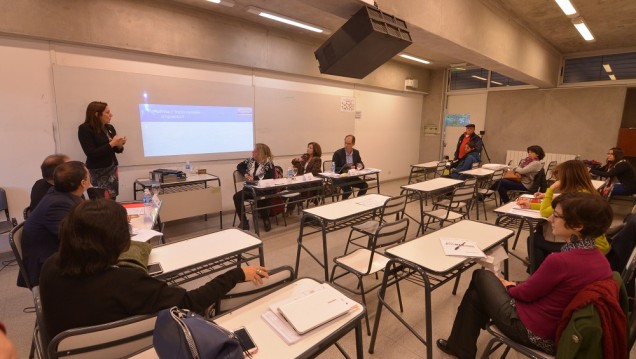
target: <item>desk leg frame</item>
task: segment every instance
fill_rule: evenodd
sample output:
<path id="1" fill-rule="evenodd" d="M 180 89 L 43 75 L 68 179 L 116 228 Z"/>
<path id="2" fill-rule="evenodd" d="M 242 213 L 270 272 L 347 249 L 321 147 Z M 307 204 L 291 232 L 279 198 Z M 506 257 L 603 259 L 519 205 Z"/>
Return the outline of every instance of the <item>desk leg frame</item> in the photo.
<path id="1" fill-rule="evenodd" d="M 327 238 L 327 230 L 325 224 L 323 220 L 319 218 L 309 214 L 303 214 L 300 223 L 300 230 L 299 235 L 297 241 L 298 245 L 297 250 L 297 256 L 296 260 L 295 269 L 296 276 L 298 276 L 299 269 L 300 263 L 300 256 L 303 249 L 324 269 L 325 281 L 328 282 L 329 278 L 328 267 L 329 269 L 328 261 Z M 304 230 L 305 224 L 310 217 L 317 221 L 321 223 L 321 231 L 323 247 L 323 262 L 321 263 L 320 259 L 315 255 L 302 243 L 303 239 Z"/>

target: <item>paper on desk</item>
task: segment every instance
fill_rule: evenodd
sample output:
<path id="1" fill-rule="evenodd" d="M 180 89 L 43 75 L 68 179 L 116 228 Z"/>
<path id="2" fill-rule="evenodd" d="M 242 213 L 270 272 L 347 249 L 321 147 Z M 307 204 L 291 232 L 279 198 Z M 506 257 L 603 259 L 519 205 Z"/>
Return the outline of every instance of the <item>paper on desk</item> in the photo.
<path id="1" fill-rule="evenodd" d="M 525 209 L 518 206 L 514 206 L 507 212 L 514 215 L 516 215 L 526 217 L 539 219 L 543 218 L 540 213 L 539 210 Z"/>
<path id="2" fill-rule="evenodd" d="M 445 254 L 448 256 L 460 256 L 467 257 L 482 258 L 486 257 L 483 251 L 478 247 L 476 243 L 472 241 L 468 241 L 460 238 L 440 237 L 440 241 Z"/>
<path id="3" fill-rule="evenodd" d="M 151 239 L 156 236 L 160 236 L 164 235 L 160 232 L 150 229 L 143 229 L 133 228 L 132 231 L 131 236 L 131 240 L 142 242 L 147 242 Z"/>
<path id="4" fill-rule="evenodd" d="M 127 203 L 123 205 L 127 211 L 127 215 L 131 216 L 132 215 L 144 215 L 145 211 L 144 204 L 142 203 Z"/>

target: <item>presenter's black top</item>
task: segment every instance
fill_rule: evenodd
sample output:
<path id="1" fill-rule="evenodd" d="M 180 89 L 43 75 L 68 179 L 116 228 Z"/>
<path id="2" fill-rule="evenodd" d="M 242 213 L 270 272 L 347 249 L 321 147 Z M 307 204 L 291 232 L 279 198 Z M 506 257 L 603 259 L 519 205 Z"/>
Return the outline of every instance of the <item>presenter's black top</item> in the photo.
<path id="1" fill-rule="evenodd" d="M 86 123 L 84 123 L 78 127 L 78 138 L 82 148 L 87 157 L 86 161 L 86 165 L 88 169 L 106 168 L 112 165 L 119 165 L 115 153 L 122 153 L 124 149 L 116 147 L 111 147 L 109 143 L 112 138 L 117 134 L 115 128 L 109 124 L 105 124 L 104 131 L 96 133 L 90 125 Z"/>

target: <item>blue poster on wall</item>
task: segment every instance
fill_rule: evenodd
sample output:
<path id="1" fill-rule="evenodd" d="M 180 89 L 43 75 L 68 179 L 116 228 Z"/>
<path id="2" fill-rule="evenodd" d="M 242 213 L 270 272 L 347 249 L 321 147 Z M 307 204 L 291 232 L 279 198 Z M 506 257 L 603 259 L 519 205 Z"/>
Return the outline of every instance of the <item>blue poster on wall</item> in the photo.
<path id="1" fill-rule="evenodd" d="M 447 114 L 444 119 L 446 128 L 447 127 L 464 127 L 470 123 L 470 114 Z"/>

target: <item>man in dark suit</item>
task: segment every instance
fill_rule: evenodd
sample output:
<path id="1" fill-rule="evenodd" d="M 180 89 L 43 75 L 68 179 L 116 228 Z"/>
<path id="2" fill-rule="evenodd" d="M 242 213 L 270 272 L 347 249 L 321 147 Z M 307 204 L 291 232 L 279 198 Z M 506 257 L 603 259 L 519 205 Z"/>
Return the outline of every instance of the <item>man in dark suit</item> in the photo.
<path id="1" fill-rule="evenodd" d="M 82 201 L 82 195 L 91 185 L 89 172 L 83 163 L 78 161 L 70 161 L 61 164 L 56 167 L 53 175 L 54 185 L 43 198 L 25 222 L 22 237 L 23 260 L 29 277 L 30 286 L 35 286 L 39 285 L 39 277 L 42 266 L 46 259 L 59 249 L 58 229 L 60 224 L 73 207 Z M 26 283 L 19 274 L 17 284 L 22 287 L 26 287 Z"/>
<path id="2" fill-rule="evenodd" d="M 353 148 L 355 144 L 355 136 L 351 135 L 346 135 L 344 142 L 344 147 L 334 152 L 332 159 L 335 165 L 337 173 L 345 173 L 350 169 L 363 169 L 364 167 L 359 151 Z M 366 182 L 359 177 L 353 177 L 349 178 L 336 180 L 335 184 L 340 185 L 343 191 L 342 199 L 347 199 L 352 193 L 351 187 L 359 188 L 358 196 L 365 195 L 368 187 Z"/>
<path id="3" fill-rule="evenodd" d="M 63 154 L 54 154 L 46 157 L 41 166 L 42 178 L 35 182 L 32 188 L 30 197 L 31 199 L 29 207 L 32 212 L 41 200 L 48 192 L 54 183 L 53 177 L 55 168 L 62 163 L 69 161 L 69 157 Z"/>

